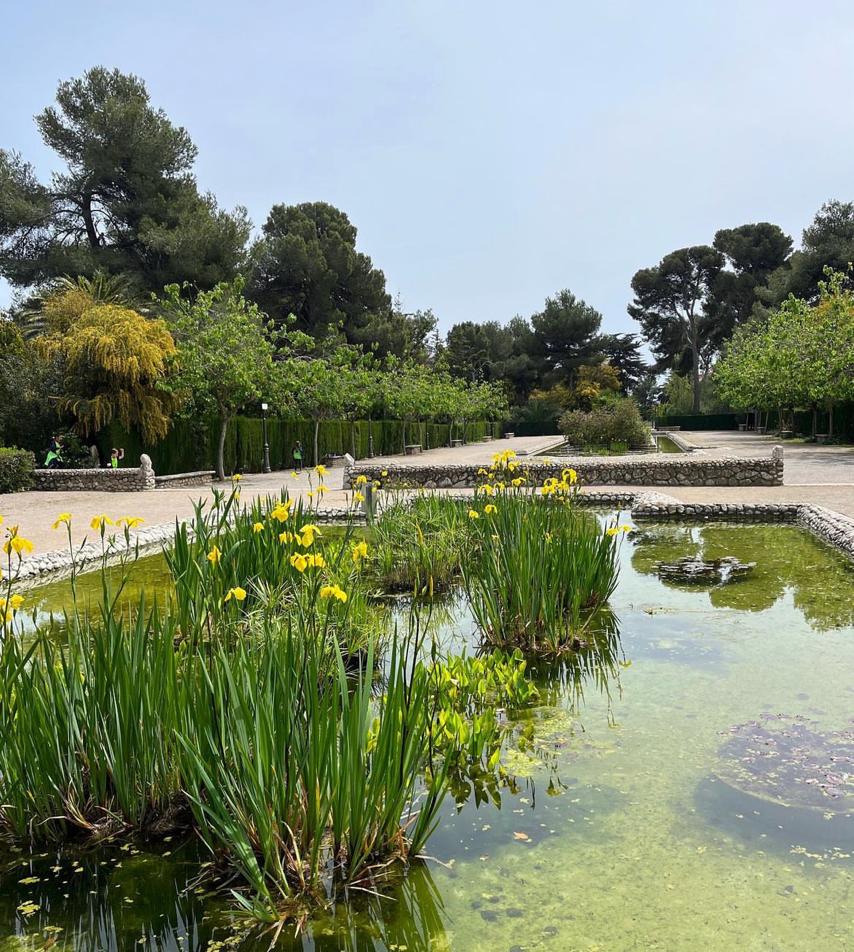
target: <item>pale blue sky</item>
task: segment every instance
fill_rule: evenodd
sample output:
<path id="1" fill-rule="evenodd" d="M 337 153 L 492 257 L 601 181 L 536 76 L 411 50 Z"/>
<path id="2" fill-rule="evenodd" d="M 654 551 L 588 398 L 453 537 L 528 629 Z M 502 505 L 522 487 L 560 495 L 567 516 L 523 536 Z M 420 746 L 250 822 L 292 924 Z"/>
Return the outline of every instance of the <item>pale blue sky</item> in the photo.
<path id="1" fill-rule="evenodd" d="M 399 291 L 407 309 L 433 307 L 443 328 L 462 320 L 501 320 L 538 310 L 546 296 L 566 286 L 603 312 L 609 331 L 634 328 L 626 313 L 631 275 L 676 247 L 711 241 L 715 229 L 763 219 L 777 223 L 796 237 L 827 198 L 854 199 L 854 115 L 854 3 L 747 0 L 739 2 L 503 2 L 260 2 L 51 2 L 3 0 L 3 56 L 0 60 L 0 146 L 21 150 L 45 177 L 55 165 L 38 137 L 31 117 L 52 100 L 57 82 L 101 63 L 145 78 L 154 103 L 188 129 L 199 149 L 197 180 L 227 206 L 244 203 L 257 227 L 273 203 L 326 200 L 346 210 L 359 230 L 359 244 L 385 272 L 391 292 Z"/>

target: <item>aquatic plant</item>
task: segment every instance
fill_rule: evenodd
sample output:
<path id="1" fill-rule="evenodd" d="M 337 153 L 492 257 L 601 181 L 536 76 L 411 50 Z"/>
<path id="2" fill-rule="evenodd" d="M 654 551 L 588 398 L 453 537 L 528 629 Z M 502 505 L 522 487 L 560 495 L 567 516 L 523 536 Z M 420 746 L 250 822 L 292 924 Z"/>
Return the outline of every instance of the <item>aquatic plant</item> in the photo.
<path id="1" fill-rule="evenodd" d="M 472 520 L 480 539 L 474 554 L 463 566 L 464 585 L 477 623 L 486 642 L 492 646 L 519 647 L 524 651 L 549 654 L 578 649 L 584 642 L 584 633 L 608 602 L 617 582 L 616 550 L 619 526 L 603 531 L 594 516 L 577 511 L 573 504 L 570 479 L 547 481 L 536 498 L 508 492 L 496 496 L 488 494 L 472 510 Z"/>
<path id="2" fill-rule="evenodd" d="M 372 533 L 373 553 L 369 566 L 370 576 L 384 592 L 409 592 L 424 595 L 447 590 L 459 581 L 461 566 L 473 547 L 473 535 L 466 516 L 466 507 L 461 501 L 423 495 L 410 500 L 399 500 L 386 507 L 374 525 Z"/>

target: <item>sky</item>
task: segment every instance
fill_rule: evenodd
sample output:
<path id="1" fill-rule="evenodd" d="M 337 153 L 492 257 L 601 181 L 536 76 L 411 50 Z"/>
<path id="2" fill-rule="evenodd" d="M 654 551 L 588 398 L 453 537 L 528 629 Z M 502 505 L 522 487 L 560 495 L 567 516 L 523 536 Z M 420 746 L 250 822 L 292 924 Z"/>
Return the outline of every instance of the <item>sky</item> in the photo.
<path id="1" fill-rule="evenodd" d="M 32 117 L 53 100 L 57 84 L 95 65 L 113 66 L 144 78 L 154 104 L 189 131 L 199 150 L 196 179 L 226 207 L 244 205 L 258 228 L 273 204 L 323 200 L 344 209 L 358 229 L 358 245 L 385 272 L 390 293 L 400 293 L 406 311 L 431 307 L 444 331 L 458 321 L 505 320 L 539 311 L 546 297 L 566 287 L 602 312 L 605 331 L 636 330 L 626 312 L 632 275 L 678 247 L 711 242 L 717 229 L 757 221 L 776 222 L 796 239 L 828 198 L 854 199 L 854 113 L 854 3 L 827 0 L 587 2 L 477 0 L 245 1 L 148 0 L 143 4 L 0 0 L 4 51 L 0 63 L 0 148 L 19 150 L 45 179 L 59 164 L 41 142 Z M 9 287 L 0 287 L 0 305 L 9 302 Z"/>

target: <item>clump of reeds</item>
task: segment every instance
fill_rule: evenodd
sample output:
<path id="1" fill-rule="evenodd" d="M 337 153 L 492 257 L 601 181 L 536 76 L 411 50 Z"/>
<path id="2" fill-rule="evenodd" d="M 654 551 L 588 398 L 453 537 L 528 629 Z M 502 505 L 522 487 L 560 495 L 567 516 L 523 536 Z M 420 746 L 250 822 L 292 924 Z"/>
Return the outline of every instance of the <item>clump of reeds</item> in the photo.
<path id="1" fill-rule="evenodd" d="M 578 511 L 572 501 L 573 493 L 568 479 L 548 483 L 538 495 L 530 496 L 512 492 L 479 494 L 468 515 L 478 531 L 478 544 L 472 556 L 463 564 L 464 585 L 480 630 L 487 644 L 508 648 L 518 647 L 527 652 L 546 654 L 575 650 L 584 642 L 584 633 L 607 604 L 617 583 L 617 532 L 603 529 L 592 515 Z"/>

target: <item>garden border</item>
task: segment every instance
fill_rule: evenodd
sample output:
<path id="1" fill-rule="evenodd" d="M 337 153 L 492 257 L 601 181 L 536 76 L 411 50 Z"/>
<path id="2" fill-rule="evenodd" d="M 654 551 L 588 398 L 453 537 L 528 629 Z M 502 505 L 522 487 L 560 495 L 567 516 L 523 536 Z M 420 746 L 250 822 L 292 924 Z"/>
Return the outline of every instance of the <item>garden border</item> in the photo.
<path id="1" fill-rule="evenodd" d="M 682 459 L 680 454 L 655 454 L 619 457 L 564 457 L 553 461 L 544 456 L 543 461 L 519 460 L 515 476 L 530 476 L 538 486 L 548 477 L 560 478 L 567 468 L 575 469 L 579 485 L 652 486 L 710 486 L 714 487 L 773 486 L 783 485 L 783 448 L 775 445 L 769 457 L 708 457 L 692 454 L 692 458 Z M 343 476 L 343 488 L 355 488 L 357 478 L 363 476 L 370 482 L 378 481 L 390 488 L 460 489 L 478 487 L 483 481 L 484 465 L 457 463 L 436 464 L 376 463 L 359 463 L 346 465 Z M 505 479 L 508 483 L 513 477 L 508 474 Z"/>

